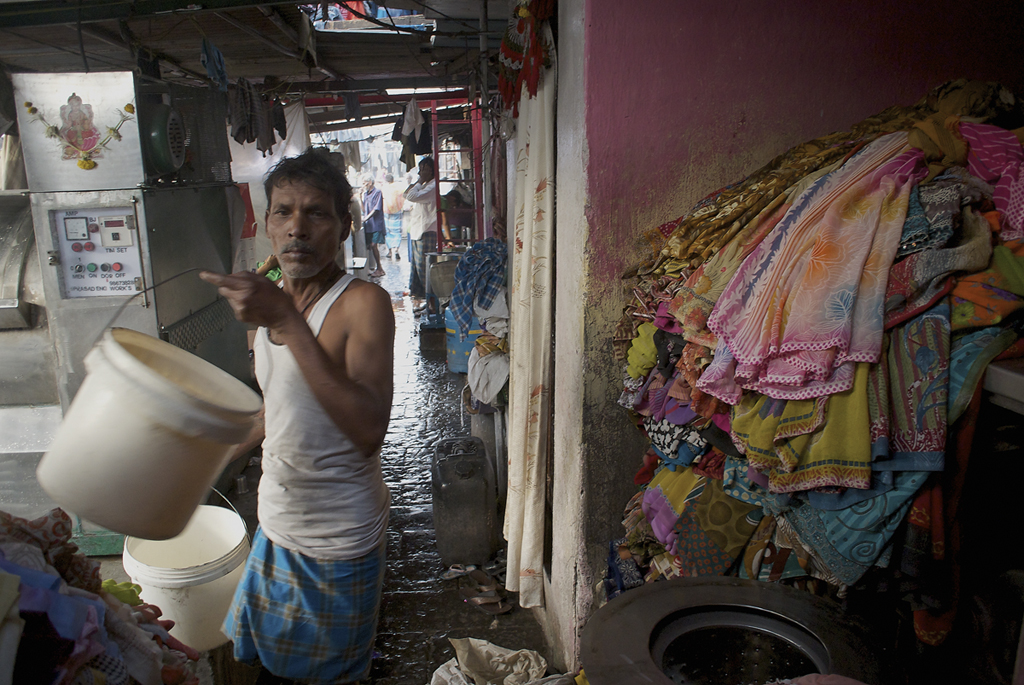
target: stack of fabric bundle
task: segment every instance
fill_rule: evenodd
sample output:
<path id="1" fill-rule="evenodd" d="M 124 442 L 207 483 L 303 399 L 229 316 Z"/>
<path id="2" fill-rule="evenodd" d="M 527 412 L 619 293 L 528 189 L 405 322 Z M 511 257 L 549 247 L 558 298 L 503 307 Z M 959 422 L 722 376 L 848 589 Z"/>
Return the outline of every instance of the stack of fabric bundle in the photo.
<path id="1" fill-rule="evenodd" d="M 474 315 L 480 323 L 483 332 L 477 336 L 469 357 L 467 382 L 475 399 L 487 405 L 495 405 L 501 392 L 506 386 L 509 374 L 508 340 L 509 314 L 505 284 L 506 277 L 507 249 L 505 242 L 493 236 L 476 243 L 461 258 L 455 273 L 455 285 L 449 305 L 460 341 L 465 341 Z"/>
<path id="2" fill-rule="evenodd" d="M 841 596 L 876 567 L 896 567 L 918 580 L 950 561 L 956 540 L 946 538 L 966 464 L 984 369 L 992 359 L 1020 354 L 1018 313 L 1024 300 L 1024 105 L 998 84 L 958 81 L 941 85 L 912 108 L 893 107 L 851 128 L 793 148 L 750 176 L 705 198 L 688 214 L 649 233 L 655 252 L 636 272 L 633 294 L 616 334 L 616 349 L 627 363 L 622 403 L 652 442 L 636 480 L 641 489 L 626 508 L 627 545 L 647 578 L 733 573 L 750 579 L 825 582 Z M 951 626 L 953 587 L 911 591 L 918 638 L 932 644 L 941 641 Z"/>
<path id="3" fill-rule="evenodd" d="M 163 619 L 161 609 L 140 599 L 141 586 L 100 579 L 100 563 L 85 556 L 71 540 L 73 523 L 68 513 L 57 508 L 31 521 L 0 511 L 0 683 L 53 683 L 80 685 L 103 683 L 110 685 L 200 685 L 200 653 L 169 634 L 174 622 Z"/>

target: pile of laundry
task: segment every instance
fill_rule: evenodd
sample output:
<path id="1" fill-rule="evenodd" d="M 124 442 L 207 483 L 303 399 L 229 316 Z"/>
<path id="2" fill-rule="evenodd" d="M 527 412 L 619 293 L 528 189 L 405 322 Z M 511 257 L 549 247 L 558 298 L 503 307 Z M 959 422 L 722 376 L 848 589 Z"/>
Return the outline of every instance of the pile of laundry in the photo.
<path id="1" fill-rule="evenodd" d="M 168 634 L 174 623 L 160 619 L 160 609 L 139 600 L 137 585 L 100 580 L 99 564 L 79 553 L 77 546 L 71 543 L 72 521 L 64 511 L 56 509 L 31 522 L 0 511 L 0 683 L 52 683 L 62 685 L 126 685 L 132 681 L 147 685 L 199 685 L 199 653 Z"/>
<path id="2" fill-rule="evenodd" d="M 482 332 L 477 336 L 469 356 L 467 380 L 474 399 L 488 405 L 498 404 L 499 395 L 506 386 L 509 376 L 510 363 L 508 353 L 509 314 L 506 285 L 507 246 L 502 240 L 492 237 L 476 243 L 461 258 L 454 274 L 455 286 L 448 306 L 455 321 L 456 332 L 460 339 L 465 341 L 474 315 L 480 323 Z"/>
<path id="3" fill-rule="evenodd" d="M 839 596 L 885 567 L 900 568 L 914 612 L 917 637 L 928 644 L 941 643 L 952 623 L 956 542 L 949 529 L 962 484 L 980 400 L 980 382 L 990 361 L 1024 355 L 1021 334 L 1024 300 L 1024 104 L 999 84 L 959 81 L 941 85 L 912 107 L 892 107 L 853 127 L 792 148 L 744 180 L 709 195 L 687 214 L 646 234 L 655 249 L 649 261 L 633 271 L 633 293 L 614 340 L 626 368 L 622 404 L 651 441 L 636 481 L 641 489 L 625 508 L 626 537 L 611 544 L 606 588 L 610 595 L 661 577 L 733 574 L 746 578 L 828 587 Z"/>

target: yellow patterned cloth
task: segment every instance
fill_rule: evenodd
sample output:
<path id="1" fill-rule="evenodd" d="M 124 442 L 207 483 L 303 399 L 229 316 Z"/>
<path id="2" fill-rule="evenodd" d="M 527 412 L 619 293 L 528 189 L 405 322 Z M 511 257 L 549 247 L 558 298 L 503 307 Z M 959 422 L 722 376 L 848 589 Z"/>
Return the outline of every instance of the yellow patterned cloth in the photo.
<path id="1" fill-rule="evenodd" d="M 499 338 L 489 333 L 484 332 L 475 339 L 475 345 L 478 355 L 482 357 L 495 352 L 504 353 L 508 353 L 508 342 L 507 338 Z"/>
<path id="2" fill-rule="evenodd" d="M 784 401 L 748 393 L 740 404 L 734 408 L 731 428 L 734 440 L 746 453 L 748 461 L 757 469 L 768 473 L 770 491 L 778 493 L 792 492 L 824 487 L 843 487 L 865 489 L 870 487 L 871 461 L 870 420 L 868 406 L 868 374 L 871 364 L 858 363 L 855 370 L 853 387 L 843 392 L 834 394 L 823 403 L 821 399 Z"/>
<path id="3" fill-rule="evenodd" d="M 760 513 L 761 508 L 741 501 L 725 493 L 722 481 L 709 478 L 694 508 L 694 518 L 709 540 L 722 550 L 725 554 L 734 559 L 740 555 L 758 524 L 758 518 L 750 515 Z"/>
<path id="4" fill-rule="evenodd" d="M 645 323 L 640 325 L 628 351 L 627 356 L 628 363 L 627 372 L 634 379 L 646 376 L 648 371 L 657 364 L 657 352 L 653 338 L 657 329 L 652 323 Z"/>

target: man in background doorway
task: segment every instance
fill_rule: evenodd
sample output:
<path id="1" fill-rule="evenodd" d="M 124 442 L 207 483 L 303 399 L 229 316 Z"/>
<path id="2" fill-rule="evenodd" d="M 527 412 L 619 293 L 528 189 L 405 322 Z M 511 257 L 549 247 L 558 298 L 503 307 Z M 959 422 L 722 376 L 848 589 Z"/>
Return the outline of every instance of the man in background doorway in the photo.
<path id="1" fill-rule="evenodd" d="M 419 179 L 408 187 L 403 194 L 405 200 L 413 204 L 410 214 L 409 238 L 412 245 L 412 256 L 410 286 L 410 295 L 414 298 L 425 299 L 426 267 L 426 253 L 437 247 L 437 212 L 435 166 L 433 158 L 428 156 L 423 158 L 418 164 Z"/>
<path id="2" fill-rule="evenodd" d="M 378 278 L 384 276 L 385 272 L 382 267 L 379 246 L 385 243 L 385 226 L 383 212 L 383 200 L 381 190 L 375 187 L 373 176 L 368 174 L 363 177 L 362 214 L 367 249 L 373 254 L 375 269 L 370 273 L 371 277 Z"/>

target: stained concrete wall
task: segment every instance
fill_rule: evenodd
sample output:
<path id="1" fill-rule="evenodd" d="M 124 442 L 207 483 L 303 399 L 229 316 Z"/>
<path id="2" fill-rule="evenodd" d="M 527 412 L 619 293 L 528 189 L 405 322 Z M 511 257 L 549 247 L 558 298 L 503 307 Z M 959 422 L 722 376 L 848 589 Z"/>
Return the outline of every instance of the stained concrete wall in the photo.
<path id="1" fill-rule="evenodd" d="M 559 9 L 557 248 L 553 549 L 544 622 L 567 667 L 575 664 L 580 629 L 592 610 L 593 588 L 602 575 L 607 541 L 621 535 L 621 508 L 635 491 L 632 480 L 645 447 L 616 400 L 621 388 L 621 368 L 612 356 L 611 337 L 626 300 L 621 274 L 650 252 L 639 233 L 681 215 L 700 198 L 727 183 L 737 181 L 794 144 L 846 127 L 892 104 L 912 104 L 934 86 L 956 76 L 998 81 L 1024 94 L 1024 76 L 1015 53 L 1021 25 L 1019 2 L 958 3 L 943 1 L 828 3 L 808 0 L 786 3 L 652 1 L 628 4 L 606 0 L 560 0 Z"/>

